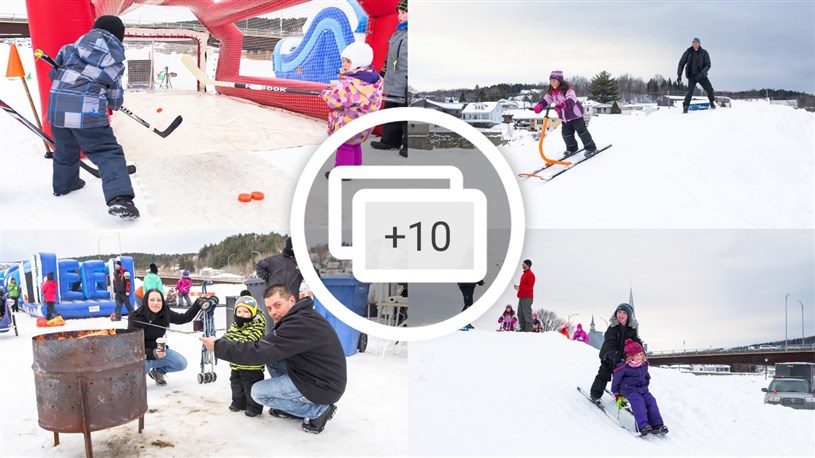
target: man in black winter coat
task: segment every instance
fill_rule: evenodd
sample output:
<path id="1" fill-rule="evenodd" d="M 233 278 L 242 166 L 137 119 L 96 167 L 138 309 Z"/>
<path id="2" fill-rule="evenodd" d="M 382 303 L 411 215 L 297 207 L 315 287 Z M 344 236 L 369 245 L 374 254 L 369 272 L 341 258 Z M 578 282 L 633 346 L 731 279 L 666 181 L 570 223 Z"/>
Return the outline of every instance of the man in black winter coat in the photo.
<path id="1" fill-rule="evenodd" d="M 605 333 L 604 340 L 599 353 L 601 364 L 596 377 L 591 387 L 590 394 L 593 401 L 598 402 L 612 377 L 613 371 L 618 364 L 623 361 L 625 356 L 624 349 L 626 339 L 631 339 L 641 345 L 643 344 L 638 335 L 638 324 L 633 315 L 633 309 L 629 304 L 623 303 L 618 306 L 609 322 L 609 327 Z"/>
<path id="2" fill-rule="evenodd" d="M 683 54 L 679 62 L 677 73 L 677 83 L 681 84 L 682 71 L 684 67 L 688 82 L 688 89 L 683 104 L 683 113 L 687 113 L 697 83 L 699 83 L 707 94 L 710 102 L 710 109 L 716 109 L 714 90 L 711 83 L 708 78 L 708 73 L 711 67 L 711 62 L 710 57 L 707 51 L 701 47 L 699 38 L 694 38 L 691 46 Z"/>
<path id="3" fill-rule="evenodd" d="M 121 317 L 122 305 L 125 305 L 127 310 L 128 314 L 133 314 L 133 308 L 130 299 L 130 295 L 131 283 L 129 277 L 129 272 L 124 269 L 123 268 L 120 260 L 116 260 L 114 270 L 113 285 L 115 305 L 115 310 L 111 317 L 111 321 L 120 321 Z"/>
<path id="4" fill-rule="evenodd" d="M 265 281 L 266 288 L 278 284 L 283 284 L 294 294 L 296 299 L 299 298 L 299 294 L 300 288 L 303 278 L 294 255 L 291 238 L 289 236 L 281 253 L 270 256 L 257 263 L 256 268 L 257 275 Z M 271 332 L 274 322 L 268 314 L 265 308 L 261 308 L 266 319 L 266 333 Z"/>
<path id="5" fill-rule="evenodd" d="M 278 284 L 268 288 L 264 294 L 264 303 L 275 324 L 273 330 L 260 341 L 246 342 L 237 342 L 211 337 L 199 338 L 207 348 L 214 351 L 217 358 L 243 365 L 268 364 L 270 378 L 257 382 L 252 386 L 251 395 L 255 401 L 270 408 L 270 414 L 277 417 L 299 420 L 304 431 L 319 434 L 337 410 L 335 404 L 344 393 L 347 381 L 347 374 L 345 354 L 336 333 L 327 320 L 314 309 L 312 300 L 308 296 L 298 302 L 286 285 Z"/>

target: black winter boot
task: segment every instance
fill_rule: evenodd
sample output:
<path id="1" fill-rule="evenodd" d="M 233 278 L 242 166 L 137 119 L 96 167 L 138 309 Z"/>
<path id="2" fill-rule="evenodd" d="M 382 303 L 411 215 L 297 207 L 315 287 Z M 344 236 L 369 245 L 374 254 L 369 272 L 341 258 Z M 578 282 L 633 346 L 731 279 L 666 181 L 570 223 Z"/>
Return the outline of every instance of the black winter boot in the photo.
<path id="1" fill-rule="evenodd" d="M 138 210 L 130 197 L 122 196 L 118 196 L 111 200 L 111 201 L 108 205 L 108 213 L 111 215 L 118 216 L 123 219 L 128 220 L 133 220 L 139 218 L 140 214 Z"/>
<path id="2" fill-rule="evenodd" d="M 304 431 L 315 434 L 321 433 L 324 429 L 327 422 L 332 419 L 336 411 L 336 406 L 332 404 L 319 416 L 317 418 L 305 420 L 301 425 Z"/>

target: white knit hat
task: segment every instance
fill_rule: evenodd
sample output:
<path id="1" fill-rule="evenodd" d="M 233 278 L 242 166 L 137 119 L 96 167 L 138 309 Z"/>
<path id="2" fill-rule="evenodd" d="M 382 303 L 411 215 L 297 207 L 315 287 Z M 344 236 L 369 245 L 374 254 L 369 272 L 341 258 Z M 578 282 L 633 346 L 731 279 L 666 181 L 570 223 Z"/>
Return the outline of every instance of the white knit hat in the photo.
<path id="1" fill-rule="evenodd" d="M 371 47 L 364 42 L 358 41 L 347 46 L 341 53 L 341 57 L 349 59 L 351 63 L 350 71 L 362 67 L 370 66 L 373 59 L 373 51 Z"/>

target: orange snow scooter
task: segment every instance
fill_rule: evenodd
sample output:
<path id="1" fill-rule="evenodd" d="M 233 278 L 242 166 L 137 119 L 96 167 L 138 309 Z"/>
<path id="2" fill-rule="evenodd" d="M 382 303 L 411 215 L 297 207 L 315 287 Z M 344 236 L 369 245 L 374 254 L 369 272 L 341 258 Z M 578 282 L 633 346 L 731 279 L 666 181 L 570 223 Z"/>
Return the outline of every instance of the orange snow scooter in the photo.
<path id="1" fill-rule="evenodd" d="M 559 165 L 570 166 L 573 164 L 567 161 L 551 159 L 547 158 L 544 153 L 542 144 L 545 136 L 549 118 L 549 113 L 552 106 L 551 104 L 546 106 L 546 109 L 539 142 L 539 151 L 541 158 L 546 162 L 544 166 L 530 173 L 518 173 L 519 177 L 527 178 L 534 177 L 543 179 L 545 178 L 540 176 L 537 174 L 553 165 Z"/>

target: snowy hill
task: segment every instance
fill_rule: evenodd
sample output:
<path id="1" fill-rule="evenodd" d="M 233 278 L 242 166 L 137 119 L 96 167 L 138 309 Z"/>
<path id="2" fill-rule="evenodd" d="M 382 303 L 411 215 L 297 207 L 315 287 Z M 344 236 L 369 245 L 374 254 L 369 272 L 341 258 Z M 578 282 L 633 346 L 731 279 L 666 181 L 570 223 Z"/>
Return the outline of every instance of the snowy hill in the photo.
<path id="1" fill-rule="evenodd" d="M 588 387 L 594 379 L 599 363 L 597 350 L 583 343 L 568 341 L 560 334 L 502 333 L 477 330 L 457 333 L 429 342 L 411 343 L 410 368 L 409 441 L 411 454 L 434 456 L 740 456 L 813 456 L 815 452 L 815 412 L 765 405 L 760 389 L 768 385 L 763 376 L 696 376 L 667 369 L 651 368 L 651 391 L 671 432 L 665 437 L 635 438 L 590 404 L 575 388 L 579 384 Z"/>
<path id="2" fill-rule="evenodd" d="M 815 114 L 762 101 L 733 101 L 733 107 L 682 114 L 680 108 L 663 108 L 648 116 L 603 115 L 592 119 L 589 130 L 598 146 L 613 144 L 612 148 L 547 184 L 535 178 L 521 179 L 528 227 L 545 228 L 599 227 L 612 228 L 815 228 Z M 516 132 L 517 139 L 500 149 L 517 173 L 533 171 L 542 165 L 537 143 L 528 132 Z M 546 156 L 557 159 L 565 146 L 559 129 L 547 134 L 543 145 Z"/>

